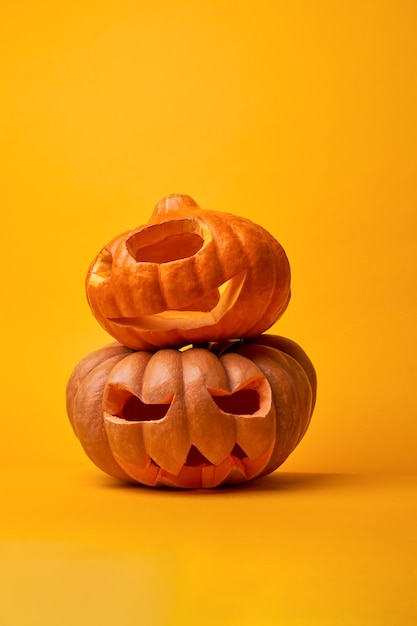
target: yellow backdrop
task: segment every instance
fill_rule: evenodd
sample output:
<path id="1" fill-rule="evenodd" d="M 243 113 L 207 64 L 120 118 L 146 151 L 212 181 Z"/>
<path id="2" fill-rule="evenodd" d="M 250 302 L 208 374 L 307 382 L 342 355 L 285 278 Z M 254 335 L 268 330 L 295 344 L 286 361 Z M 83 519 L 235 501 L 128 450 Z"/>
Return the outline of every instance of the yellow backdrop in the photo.
<path id="1" fill-rule="evenodd" d="M 84 294 L 84 277 L 91 259 L 112 236 L 146 222 L 156 201 L 173 191 L 191 195 L 204 208 L 228 211 L 249 217 L 271 231 L 285 248 L 292 266 L 292 303 L 273 331 L 300 342 L 315 362 L 319 378 L 319 401 L 308 437 L 289 463 L 292 469 L 323 471 L 411 471 L 416 469 L 417 402 L 415 393 L 416 303 L 416 105 L 417 11 L 414 3 L 263 2 L 253 3 L 220 2 L 89 2 L 8 2 L 2 19 L 1 84 L 3 239 L 2 245 L 3 411 L 7 416 L 2 461 L 51 462 L 68 461 L 78 455 L 63 409 L 63 390 L 71 369 L 83 355 L 109 341 L 90 314 Z"/>
<path id="2" fill-rule="evenodd" d="M 416 369 L 417 330 L 416 252 L 417 216 L 417 6 L 415 2 L 310 0 L 241 2 L 174 0 L 78 0 L 59 2 L 21 0 L 3 3 L 0 30 L 0 85 L 2 243 L 1 247 L 2 407 L 2 464 L 24 474 L 36 467 L 76 466 L 95 476 L 69 426 L 65 412 L 65 385 L 73 367 L 84 355 L 110 341 L 91 314 L 83 291 L 87 266 L 101 247 L 115 235 L 146 222 L 157 200 L 173 191 L 191 195 L 202 207 L 244 215 L 266 227 L 284 246 L 292 267 L 292 302 L 281 320 L 270 330 L 301 343 L 316 366 L 319 382 L 318 404 L 306 438 L 281 469 L 289 473 L 411 474 L 417 471 L 417 418 Z M 68 475 L 64 487 L 75 500 L 77 491 Z M 187 580 L 191 581 L 192 561 L 188 561 Z M 34 568 L 36 549 L 28 559 Z"/>

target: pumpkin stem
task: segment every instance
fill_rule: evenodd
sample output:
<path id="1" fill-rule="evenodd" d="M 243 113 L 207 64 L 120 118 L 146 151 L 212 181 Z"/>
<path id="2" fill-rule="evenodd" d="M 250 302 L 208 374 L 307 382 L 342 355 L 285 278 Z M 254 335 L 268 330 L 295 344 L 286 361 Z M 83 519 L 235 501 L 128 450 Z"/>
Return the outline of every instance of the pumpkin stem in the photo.
<path id="1" fill-rule="evenodd" d="M 155 207 L 151 216 L 149 222 L 160 222 L 166 219 L 170 219 L 179 216 L 185 216 L 195 214 L 195 212 L 201 210 L 198 204 L 188 195 L 173 193 L 161 199 Z"/>
<path id="2" fill-rule="evenodd" d="M 238 348 L 244 344 L 244 340 L 239 338 L 237 339 L 233 339 L 225 340 L 222 342 L 211 342 L 210 348 L 218 358 L 219 357 L 226 352 L 230 350 L 231 352 L 237 346 Z"/>

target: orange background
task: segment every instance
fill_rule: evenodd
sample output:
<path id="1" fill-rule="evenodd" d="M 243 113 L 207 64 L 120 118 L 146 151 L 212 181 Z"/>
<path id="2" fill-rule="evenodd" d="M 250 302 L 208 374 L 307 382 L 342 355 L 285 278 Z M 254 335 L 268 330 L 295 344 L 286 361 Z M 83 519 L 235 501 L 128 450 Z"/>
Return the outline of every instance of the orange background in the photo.
<path id="1" fill-rule="evenodd" d="M 123 624 L 142 623 L 132 598 L 139 585 L 149 614 L 143 624 L 180 624 L 187 620 L 240 624 L 350 624 L 367 615 L 367 624 L 415 624 L 417 612 L 408 592 L 415 586 L 415 535 L 405 518 L 415 519 L 415 476 L 417 468 L 416 323 L 417 79 L 417 5 L 410 0 L 269 2 L 88 0 L 59 3 L 19 1 L 3 3 L 0 30 L 2 248 L 2 456 L 6 515 L 3 521 L 5 578 L 17 594 L 7 592 L 4 610 L 14 616 L 6 623 L 55 623 L 62 604 L 69 603 L 82 569 L 81 586 L 94 584 L 90 606 L 68 616 L 69 623 L 103 623 L 120 609 L 111 601 L 111 575 L 124 608 Z M 173 191 L 191 195 L 201 206 L 243 215 L 263 225 L 283 244 L 292 266 L 292 300 L 285 315 L 270 331 L 292 338 L 304 347 L 318 370 L 318 404 L 305 440 L 270 481 L 231 494 L 204 498 L 114 489 L 85 458 L 66 420 L 64 398 L 66 382 L 75 364 L 86 354 L 110 341 L 89 312 L 84 292 L 84 277 L 91 259 L 112 236 L 146 222 L 157 200 Z M 150 539 L 146 548 L 138 547 L 126 526 L 142 524 Z M 402 585 L 380 562 L 383 546 L 402 573 Z M 285 564 L 278 582 L 286 591 L 279 610 L 272 599 L 280 558 Z M 344 475 L 369 475 L 360 485 L 324 478 Z M 298 516 L 313 520 L 308 542 Z M 206 543 L 202 548 L 189 516 L 194 515 Z M 171 598 L 157 616 L 151 612 L 162 596 Z M 107 613 L 100 614 L 102 587 L 106 589 Z M 356 540 L 362 555 L 358 561 L 349 557 Z M 43 594 L 46 583 L 53 586 L 55 601 Z M 21 593 L 28 598 L 28 616 L 20 606 Z M 298 602 L 298 591 L 313 584 L 312 590 Z M 233 534 L 235 509 L 242 527 Z M 285 528 L 269 518 L 268 510 L 275 512 Z M 142 506 L 151 507 L 148 520 L 142 520 Z M 29 573 L 25 583 L 18 578 L 22 568 Z M 117 530 L 122 520 L 125 534 L 122 542 Z M 346 515 L 350 516 L 356 535 L 349 531 Z M 345 602 L 343 592 L 361 600 Z M 206 566 L 195 579 L 197 562 Z M 265 572 L 266 583 L 255 582 Z M 176 591 L 168 582 L 176 576 Z"/>

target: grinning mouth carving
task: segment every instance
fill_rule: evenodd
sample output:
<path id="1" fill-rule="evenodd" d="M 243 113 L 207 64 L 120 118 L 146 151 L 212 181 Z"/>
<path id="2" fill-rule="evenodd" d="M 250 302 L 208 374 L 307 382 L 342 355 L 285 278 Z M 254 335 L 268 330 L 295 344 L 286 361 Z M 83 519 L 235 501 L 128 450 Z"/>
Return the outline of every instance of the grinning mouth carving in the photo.
<path id="1" fill-rule="evenodd" d="M 192 303 L 180 310 L 166 310 L 154 314 L 135 317 L 123 317 L 109 318 L 110 321 L 121 326 L 134 326 L 139 329 L 150 331 L 162 331 L 172 329 L 173 323 L 179 329 L 192 329 L 215 324 L 233 307 L 241 292 L 246 276 L 246 271 L 243 271 L 223 283 L 218 287 L 216 296 L 217 304 L 209 310 L 196 310 L 199 300 Z"/>
<path id="2" fill-rule="evenodd" d="M 144 467 L 138 467 L 119 458 L 115 457 L 120 466 L 135 480 L 152 487 L 165 486 L 185 488 L 214 488 L 226 481 L 229 484 L 245 482 L 259 475 L 266 466 L 271 456 L 274 447 L 272 443 L 261 456 L 255 460 L 250 459 L 240 447 L 236 444 L 227 458 L 218 465 L 212 464 L 195 446 L 191 446 L 186 461 L 177 474 L 173 474 L 158 465 L 147 455 Z"/>

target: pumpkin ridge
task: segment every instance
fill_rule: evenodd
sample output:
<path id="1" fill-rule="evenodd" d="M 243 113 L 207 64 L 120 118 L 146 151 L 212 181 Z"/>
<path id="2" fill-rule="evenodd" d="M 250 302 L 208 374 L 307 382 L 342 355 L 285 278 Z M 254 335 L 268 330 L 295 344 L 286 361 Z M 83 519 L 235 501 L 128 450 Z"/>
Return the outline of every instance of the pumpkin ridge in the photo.
<path id="1" fill-rule="evenodd" d="M 164 306 L 164 310 L 169 309 L 167 300 L 164 288 L 163 289 L 162 272 L 162 266 L 158 264 L 158 272 L 157 270 L 158 278 L 158 283 L 162 302 Z M 111 321 L 115 323 L 119 323 L 116 319 L 112 318 Z"/>
<path id="2" fill-rule="evenodd" d="M 243 450 L 249 459 L 260 457 L 268 449 L 271 438 L 275 436 L 275 425 L 276 413 L 272 390 L 268 378 L 255 361 L 236 351 L 222 354 L 220 360 L 225 368 L 230 382 L 230 387 L 234 392 L 244 389 L 255 389 L 258 396 L 258 410 L 252 414 L 234 412 L 236 429 L 236 442 Z M 234 370 L 240 374 L 236 380 L 232 380 Z M 243 376 L 243 382 L 238 380 Z"/>
<path id="3" fill-rule="evenodd" d="M 317 375 L 314 367 L 310 359 L 304 350 L 294 341 L 280 335 L 264 334 L 259 337 L 253 338 L 249 338 L 237 345 L 231 346 L 235 350 L 246 345 L 256 345 L 267 346 L 277 350 L 290 357 L 305 371 L 312 391 L 312 404 L 311 413 L 313 413 L 317 394 Z"/>
<path id="4" fill-rule="evenodd" d="M 308 387 L 311 393 L 309 407 L 309 418 L 304 421 L 299 418 L 297 425 L 298 426 L 297 430 L 298 434 L 294 438 L 294 443 L 291 452 L 296 448 L 302 439 L 310 423 L 312 412 L 312 394 L 311 384 L 306 372 L 299 362 L 293 357 L 285 353 L 281 353 L 283 361 L 287 363 L 287 372 L 289 376 L 296 370 L 298 375 L 304 380 L 304 387 Z M 296 412 L 300 413 L 302 412 L 301 399 L 301 395 L 300 391 L 302 387 L 300 384 L 293 387 L 294 395 L 296 399 Z"/>
<path id="5" fill-rule="evenodd" d="M 190 440 L 214 465 L 222 462 L 229 454 L 236 440 L 236 426 L 234 416 L 221 414 L 210 394 L 209 389 L 213 387 L 220 387 L 227 390 L 228 386 L 228 379 L 221 363 L 212 353 L 202 348 L 193 348 L 183 353 L 185 396 L 186 400 L 185 409 L 190 429 Z"/>
<path id="6" fill-rule="evenodd" d="M 234 244 L 239 244 L 235 246 L 239 249 L 232 252 L 238 258 L 247 260 L 247 256 L 240 238 L 236 238 L 235 222 L 237 221 L 235 216 L 231 214 L 222 214 L 220 219 L 225 218 L 229 219 L 224 219 L 221 225 L 221 229 L 228 232 L 228 239 L 233 241 Z M 222 270 L 222 284 L 226 281 L 230 271 L 225 265 L 229 263 L 229 255 L 221 254 L 220 244 L 221 238 L 219 237 L 214 237 L 213 241 L 216 253 L 217 259 Z M 218 213 L 213 211 L 218 221 Z M 247 264 L 241 266 L 246 270 Z M 217 223 L 213 228 L 217 229 Z"/>
<path id="7" fill-rule="evenodd" d="M 146 365 L 143 373 L 144 395 L 146 394 L 147 382 L 148 378 L 152 379 L 152 373 L 151 369 L 156 367 L 159 359 L 163 357 L 164 353 L 171 356 L 175 361 L 175 370 L 170 369 L 170 381 L 175 380 L 175 391 L 171 390 L 173 394 L 173 398 L 170 409 L 172 414 L 170 416 L 171 420 L 168 421 L 168 412 L 164 419 L 160 424 L 144 423 L 144 439 L 147 452 L 151 458 L 163 446 L 169 453 L 171 460 L 174 459 L 173 465 L 179 466 L 183 464 L 186 458 L 191 442 L 191 435 L 187 408 L 185 405 L 183 413 L 178 413 L 178 406 L 184 403 L 185 392 L 183 360 L 179 351 L 175 349 L 162 349 L 153 354 Z M 161 432 L 162 425 L 172 437 L 162 441 L 159 436 Z M 178 423 L 172 423 L 174 419 Z"/>
<path id="8" fill-rule="evenodd" d="M 293 407 L 291 423 L 282 430 L 282 422 L 278 429 L 281 434 L 280 440 L 277 439 L 270 460 L 262 474 L 263 475 L 269 472 L 272 466 L 277 467 L 293 452 L 302 439 L 310 423 L 313 411 L 312 406 L 313 389 L 309 378 L 304 368 L 297 359 L 275 347 L 249 340 L 249 343 L 244 344 L 237 349 L 247 355 L 264 373 L 266 378 L 270 380 L 270 370 L 274 370 L 279 363 L 279 371 L 284 373 L 284 383 L 292 394 Z M 308 412 L 303 405 L 303 395 L 307 392 Z M 279 387 L 279 397 L 275 398 L 275 403 L 279 409 L 281 403 L 277 401 L 282 397 L 282 391 Z M 276 384 L 271 384 L 274 399 L 276 392 Z M 280 372 L 278 385 L 283 377 Z M 276 417 L 279 423 L 279 411 Z M 294 384 L 294 376 L 298 382 Z"/>
<path id="9" fill-rule="evenodd" d="M 173 306 L 169 302 L 169 297 L 173 298 L 167 292 L 172 286 L 163 275 L 166 270 L 166 266 L 161 264 L 162 265 L 158 265 L 158 281 L 159 287 L 164 305 L 164 310 L 172 310 Z M 190 273 L 193 273 L 194 282 L 199 283 L 198 278 L 198 274 L 196 268 L 195 257 L 191 257 L 187 259 L 187 282 L 191 283 Z M 162 311 L 154 312 L 155 315 L 159 315 Z M 185 285 L 182 283 L 180 288 L 178 285 L 178 291 Z M 181 269 L 180 267 L 177 273 L 181 273 Z"/>
<path id="10" fill-rule="evenodd" d="M 66 386 L 66 408 L 71 425 L 74 419 L 73 408 L 75 398 L 80 386 L 88 374 L 96 367 L 106 359 L 119 354 L 128 354 L 131 350 L 125 346 L 117 342 L 112 342 L 101 349 L 97 349 L 83 358 L 73 370 Z"/>
<path id="11" fill-rule="evenodd" d="M 252 327 L 247 332 L 248 336 L 258 335 L 258 330 L 260 326 L 259 319 L 263 319 L 270 316 L 269 310 L 270 312 L 271 305 L 275 297 L 275 289 L 270 289 L 268 294 L 268 298 L 263 298 L 262 302 L 264 305 L 261 312 L 260 310 L 259 313 L 258 318 Z M 278 276 L 277 267 L 277 262 L 274 255 L 271 249 L 268 245 L 267 250 L 270 262 L 269 263 L 269 268 L 270 274 L 273 278 L 274 284 Z M 276 317 L 277 320 L 281 314 L 281 310 L 280 312 Z M 289 301 L 289 298 L 284 308 L 284 311 Z M 264 324 L 261 325 L 264 327 Z M 260 333 L 262 329 L 261 327 Z"/>
<path id="12" fill-rule="evenodd" d="M 74 409 L 78 396 L 84 392 L 84 385 L 88 386 L 90 379 L 92 382 L 99 373 L 101 367 L 102 368 L 111 360 L 115 365 L 127 355 L 123 350 L 109 355 L 103 355 L 103 358 L 97 362 L 94 366 L 86 371 L 82 379 L 78 381 L 78 384 L 76 388 L 72 393 L 72 400 L 70 400 L 71 410 L 71 415 L 69 415 L 70 422 L 77 437 L 79 438 L 77 426 L 76 422 L 78 421 L 77 416 L 75 413 Z M 67 389 L 71 380 L 71 378 L 68 382 Z M 86 360 L 88 362 L 88 356 Z M 79 365 L 81 365 L 81 361 Z"/>
<path id="13" fill-rule="evenodd" d="M 113 317 L 108 320 L 121 327 L 129 327 L 133 324 L 136 329 L 151 331 L 158 331 L 171 330 L 174 322 L 178 331 L 187 331 L 218 324 L 221 319 L 231 310 L 240 294 L 246 278 L 246 271 L 242 271 L 218 286 L 218 288 L 224 287 L 223 293 L 221 294 L 217 303 L 213 308 L 207 311 L 185 307 L 181 309 L 171 309 L 166 305 L 165 310 L 152 314 L 135 317 Z M 193 302 L 198 302 L 198 298 L 188 305 L 192 306 Z M 162 288 L 160 293 L 164 294 Z"/>
<path id="14" fill-rule="evenodd" d="M 116 460 L 110 445 L 104 423 L 102 412 L 102 396 L 98 393 L 103 390 L 108 375 L 126 355 L 121 354 L 105 359 L 99 364 L 85 377 L 76 394 L 74 401 L 75 412 L 74 423 L 74 431 L 88 457 L 101 469 L 108 474 L 120 479 L 126 479 L 126 473 Z M 93 414 L 93 409 L 97 409 L 97 414 Z M 90 384 L 94 388 L 91 394 Z"/>
<path id="15" fill-rule="evenodd" d="M 273 278 L 272 282 L 274 285 L 278 275 L 277 271 L 278 261 L 275 254 L 272 249 L 272 245 L 276 242 L 279 249 L 283 250 L 281 246 L 269 232 L 261 226 L 242 216 L 240 224 L 244 227 L 236 230 L 235 233 L 241 242 L 241 247 L 245 248 L 245 241 L 248 237 L 249 230 L 249 237 L 252 230 L 254 235 L 262 235 L 261 242 L 267 241 L 268 245 L 264 245 L 264 249 L 262 252 L 262 258 L 267 252 L 268 258 L 268 276 Z M 264 317 L 270 317 L 269 309 L 275 297 L 275 288 L 270 288 L 268 292 L 268 298 L 258 299 L 257 304 L 258 313 L 255 321 L 252 327 L 247 330 L 246 335 L 251 336 L 256 335 L 265 328 Z M 286 306 L 275 315 L 275 321 L 280 317 L 281 313 L 285 310 Z M 251 266 L 251 259 L 249 259 L 249 266 Z M 271 285 L 271 280 L 268 281 Z M 262 303 L 262 310 L 260 305 Z"/>

